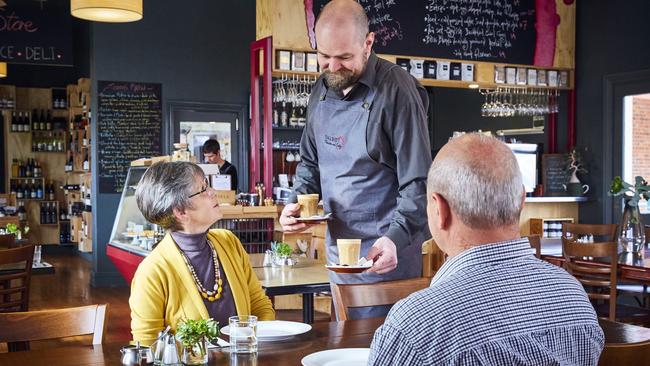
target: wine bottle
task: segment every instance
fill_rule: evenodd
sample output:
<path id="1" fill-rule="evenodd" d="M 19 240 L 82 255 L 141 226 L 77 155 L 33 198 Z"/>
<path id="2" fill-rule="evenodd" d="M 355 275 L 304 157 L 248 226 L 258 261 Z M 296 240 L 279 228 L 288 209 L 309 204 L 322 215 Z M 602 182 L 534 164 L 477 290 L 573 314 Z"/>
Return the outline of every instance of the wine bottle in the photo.
<path id="1" fill-rule="evenodd" d="M 52 131 L 52 119 L 51 110 L 49 110 L 47 111 L 46 126 L 46 130 L 50 131 L 51 129 Z"/>
<path id="2" fill-rule="evenodd" d="M 11 131 L 13 132 L 17 132 L 17 121 L 16 112 L 14 111 L 12 112 L 11 125 Z"/>
<path id="3" fill-rule="evenodd" d="M 32 131 L 34 131 L 38 130 L 38 113 L 37 109 L 34 109 L 31 116 L 32 118 L 31 125 Z"/>

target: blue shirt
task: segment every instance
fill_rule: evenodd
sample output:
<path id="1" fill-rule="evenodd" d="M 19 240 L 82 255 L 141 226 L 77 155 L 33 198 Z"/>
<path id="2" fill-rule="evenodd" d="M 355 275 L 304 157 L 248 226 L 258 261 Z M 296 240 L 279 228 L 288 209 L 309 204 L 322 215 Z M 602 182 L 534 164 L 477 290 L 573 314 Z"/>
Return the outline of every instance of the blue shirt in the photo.
<path id="1" fill-rule="evenodd" d="M 526 239 L 476 246 L 448 260 L 435 275 L 429 288 L 415 293 L 395 304 L 383 325 L 375 332 L 368 365 L 596 365 L 604 345 L 604 334 L 599 326 L 595 312 L 581 284 L 563 269 L 535 258 Z"/>

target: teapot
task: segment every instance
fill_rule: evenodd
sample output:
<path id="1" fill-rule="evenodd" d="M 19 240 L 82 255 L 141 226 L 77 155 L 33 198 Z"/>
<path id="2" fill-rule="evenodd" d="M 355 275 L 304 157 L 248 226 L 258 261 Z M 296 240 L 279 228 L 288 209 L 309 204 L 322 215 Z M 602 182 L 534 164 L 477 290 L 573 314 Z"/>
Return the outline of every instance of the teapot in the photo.
<path id="1" fill-rule="evenodd" d="M 154 359 L 150 347 L 140 346 L 138 341 L 134 347 L 133 345 L 122 347 L 120 351 L 122 355 L 121 360 L 122 365 L 134 366 L 137 365 L 148 365 L 153 364 Z"/>

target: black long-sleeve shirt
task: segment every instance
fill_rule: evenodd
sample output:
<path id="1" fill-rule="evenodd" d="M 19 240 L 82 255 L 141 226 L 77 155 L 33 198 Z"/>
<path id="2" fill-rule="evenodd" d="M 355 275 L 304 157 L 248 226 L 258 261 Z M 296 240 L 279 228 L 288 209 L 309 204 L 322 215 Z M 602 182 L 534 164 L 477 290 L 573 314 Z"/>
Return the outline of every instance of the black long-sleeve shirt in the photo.
<path id="1" fill-rule="evenodd" d="M 327 90 L 327 97 L 350 101 L 363 100 L 371 88 L 378 88 L 371 108 L 366 133 L 366 144 L 369 156 L 378 163 L 388 167 L 395 172 L 399 185 L 397 207 L 386 235 L 399 247 L 410 244 L 413 239 L 424 240 L 428 235 L 426 208 L 426 183 L 428 170 L 432 162 L 427 121 L 428 96 L 426 91 L 410 74 L 398 67 L 391 68 L 394 64 L 378 58 L 373 52 L 370 56 L 364 71 L 351 91 L 345 96 L 330 89 Z M 296 193 L 320 193 L 320 172 L 318 166 L 318 156 L 313 127 L 315 114 L 313 113 L 323 89 L 327 87 L 322 76 L 316 82 L 311 94 L 307 112 L 307 124 L 301 140 L 301 161 L 297 167 L 293 201 Z"/>

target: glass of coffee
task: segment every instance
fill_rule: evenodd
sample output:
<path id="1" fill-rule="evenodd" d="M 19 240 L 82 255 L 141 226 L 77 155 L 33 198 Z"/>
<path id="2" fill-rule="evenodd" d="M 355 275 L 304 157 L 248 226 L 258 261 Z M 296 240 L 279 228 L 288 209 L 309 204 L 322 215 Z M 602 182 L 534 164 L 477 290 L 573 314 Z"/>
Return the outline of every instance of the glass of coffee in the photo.
<path id="1" fill-rule="evenodd" d="M 353 266 L 358 264 L 360 255 L 361 239 L 337 239 L 337 245 L 339 257 L 339 265 L 348 265 Z"/>
<path id="2" fill-rule="evenodd" d="M 297 199 L 300 206 L 300 217 L 304 218 L 308 218 L 317 215 L 317 210 L 319 198 L 319 194 L 301 194 L 297 195 Z"/>

